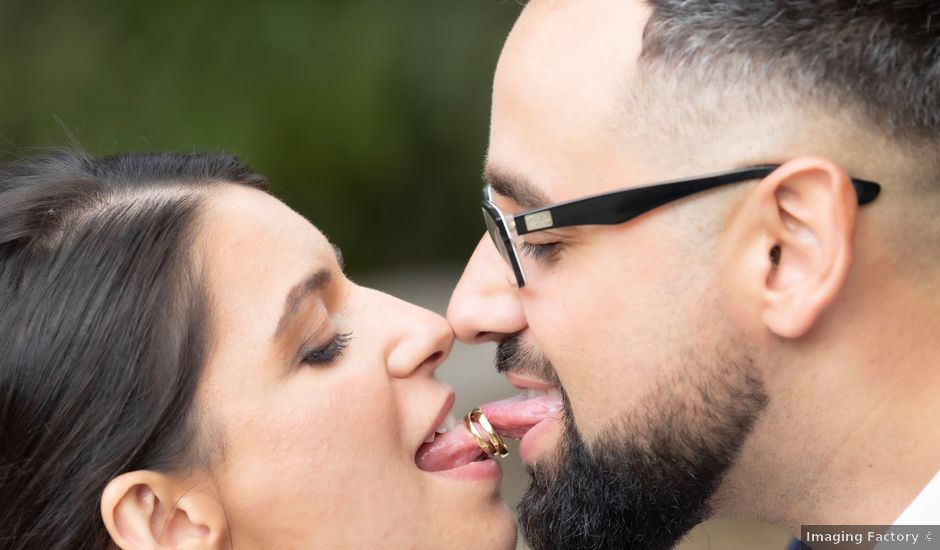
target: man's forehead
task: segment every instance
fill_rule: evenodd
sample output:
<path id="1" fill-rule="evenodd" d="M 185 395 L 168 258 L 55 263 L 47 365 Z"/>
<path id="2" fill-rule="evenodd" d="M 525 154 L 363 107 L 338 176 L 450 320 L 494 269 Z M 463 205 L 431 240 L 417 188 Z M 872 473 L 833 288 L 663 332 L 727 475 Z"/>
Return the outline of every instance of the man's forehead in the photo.
<path id="1" fill-rule="evenodd" d="M 601 64 L 608 63 L 608 68 L 614 68 L 610 64 L 623 59 L 637 59 L 641 50 L 643 34 L 653 8 L 644 0 L 535 0 L 527 3 L 513 27 L 504 48 L 515 50 L 525 57 L 542 55 L 543 59 L 550 62 L 544 68 L 561 69 L 574 72 L 583 67 L 585 61 L 596 61 Z"/>
<path id="2" fill-rule="evenodd" d="M 485 176 L 496 192 L 512 198 L 524 209 L 605 190 L 605 186 L 620 187 L 625 186 L 624 175 L 610 176 L 612 169 L 623 173 L 624 131 L 623 104 L 642 45 L 642 32 L 649 14 L 638 0 L 597 0 L 553 1 L 543 0 L 527 6 L 513 30 L 502 53 L 494 82 L 490 140 Z"/>

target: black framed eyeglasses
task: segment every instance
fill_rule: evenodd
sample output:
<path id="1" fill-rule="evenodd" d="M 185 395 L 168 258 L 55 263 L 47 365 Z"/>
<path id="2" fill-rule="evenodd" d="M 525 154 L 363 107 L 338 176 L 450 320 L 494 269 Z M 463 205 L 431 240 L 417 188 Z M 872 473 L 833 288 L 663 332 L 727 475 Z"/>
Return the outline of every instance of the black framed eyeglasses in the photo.
<path id="1" fill-rule="evenodd" d="M 623 223 L 667 203 L 707 190 L 730 184 L 764 178 L 777 169 L 780 165 L 759 165 L 706 176 L 671 181 L 599 194 L 530 210 L 514 215 L 506 215 L 492 202 L 492 190 L 489 185 L 484 187 L 482 205 L 483 215 L 487 230 L 501 256 L 508 264 L 520 289 L 526 284 L 526 278 L 519 258 L 518 241 L 525 234 L 557 228 L 585 225 L 614 225 Z M 856 178 L 851 179 L 861 206 L 867 204 L 876 199 L 882 189 L 878 183 Z"/>

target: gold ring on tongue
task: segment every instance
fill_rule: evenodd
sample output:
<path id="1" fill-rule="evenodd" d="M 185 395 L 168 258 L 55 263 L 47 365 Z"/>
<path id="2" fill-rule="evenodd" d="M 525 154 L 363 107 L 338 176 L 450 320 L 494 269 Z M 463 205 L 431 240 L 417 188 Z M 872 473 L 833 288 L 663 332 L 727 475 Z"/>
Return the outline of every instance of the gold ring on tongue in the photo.
<path id="1" fill-rule="evenodd" d="M 489 456 L 498 455 L 504 457 L 508 455 L 508 450 L 498 433 L 497 434 L 483 412 L 480 408 L 475 408 L 464 417 L 463 421 L 465 426 L 479 447 Z M 477 425 L 481 427 L 486 434 L 486 438 L 481 435 Z"/>

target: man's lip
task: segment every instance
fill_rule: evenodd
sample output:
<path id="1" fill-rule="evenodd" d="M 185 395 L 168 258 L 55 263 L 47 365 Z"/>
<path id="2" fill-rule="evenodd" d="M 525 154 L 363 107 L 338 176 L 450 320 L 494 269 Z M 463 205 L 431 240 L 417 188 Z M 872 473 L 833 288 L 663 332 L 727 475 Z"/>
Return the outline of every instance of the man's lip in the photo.
<path id="1" fill-rule="evenodd" d="M 436 433 L 437 428 L 443 423 L 453 408 L 455 401 L 455 390 L 449 390 L 441 407 L 433 422 L 428 429 L 420 441 L 417 442 L 413 449 L 412 456 L 415 455 L 422 444 L 431 437 L 431 435 Z"/>
<path id="2" fill-rule="evenodd" d="M 509 383 L 516 388 L 524 390 L 546 391 L 557 388 L 552 384 L 536 378 L 520 375 L 515 373 L 507 372 L 504 375 Z"/>

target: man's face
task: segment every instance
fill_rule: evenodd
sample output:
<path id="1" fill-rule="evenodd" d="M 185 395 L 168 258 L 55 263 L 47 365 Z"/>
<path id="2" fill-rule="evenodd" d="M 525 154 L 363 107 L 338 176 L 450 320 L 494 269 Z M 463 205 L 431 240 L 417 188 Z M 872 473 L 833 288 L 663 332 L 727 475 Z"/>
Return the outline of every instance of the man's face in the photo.
<path id="1" fill-rule="evenodd" d="M 766 397 L 739 332 L 723 312 L 721 273 L 708 263 L 710 246 L 700 227 L 709 210 L 690 202 L 662 207 L 622 225 L 577 227 L 527 234 L 530 245 L 552 245 L 523 260 L 528 284 L 519 290 L 510 282 L 505 265 L 488 236 L 481 239 L 452 298 L 448 315 L 459 338 L 468 342 L 501 341 L 498 365 L 518 388 L 544 389 L 546 381 L 558 385 L 565 402 L 565 418 L 547 420 L 525 435 L 520 452 L 533 474 L 533 484 L 520 506 L 522 528 L 533 547 L 668 547 L 707 515 L 707 501 L 726 472 Z M 500 183 L 493 200 L 506 214 L 602 192 L 684 176 L 681 159 L 670 158 L 668 149 L 639 138 L 630 123 L 643 113 L 630 113 L 622 100 L 634 81 L 648 7 L 629 0 L 543 1 L 528 4 L 506 43 L 495 76 L 487 173 Z"/>

